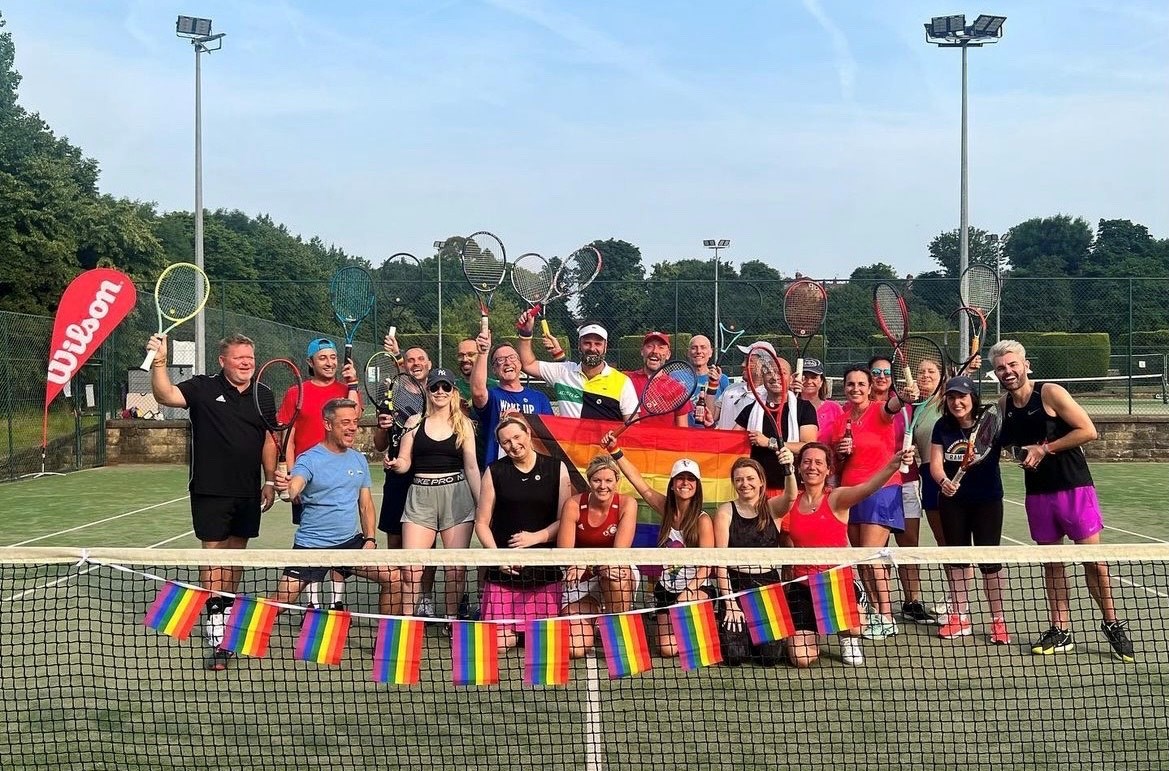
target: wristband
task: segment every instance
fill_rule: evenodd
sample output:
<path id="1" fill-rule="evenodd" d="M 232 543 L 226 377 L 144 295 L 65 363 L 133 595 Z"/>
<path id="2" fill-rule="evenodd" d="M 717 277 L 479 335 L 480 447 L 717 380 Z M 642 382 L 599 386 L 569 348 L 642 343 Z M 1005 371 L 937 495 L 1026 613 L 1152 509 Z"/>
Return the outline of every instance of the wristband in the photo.
<path id="1" fill-rule="evenodd" d="M 516 331 L 518 338 L 525 340 L 531 340 L 533 333 L 525 330 L 517 326 Z"/>
<path id="2" fill-rule="evenodd" d="M 565 351 L 562 349 L 558 349 L 551 352 L 554 361 L 559 362 L 563 361 L 566 357 Z"/>
<path id="3" fill-rule="evenodd" d="M 355 381 L 351 382 L 346 381 L 346 384 L 350 390 L 357 390 L 359 386 L 359 382 Z"/>
<path id="4" fill-rule="evenodd" d="M 273 481 L 265 481 L 263 486 L 268 486 L 273 487 L 275 486 L 275 482 Z"/>
<path id="5" fill-rule="evenodd" d="M 400 367 L 404 362 L 404 357 L 399 353 L 393 355 L 396 365 L 397 363 Z"/>
<path id="6" fill-rule="evenodd" d="M 717 386 L 712 385 L 708 385 L 705 389 L 706 393 L 713 395 L 716 395 L 718 390 Z"/>
<path id="7" fill-rule="evenodd" d="M 375 543 L 375 545 L 377 541 L 375 536 L 362 536 L 363 543 Z"/>
<path id="8" fill-rule="evenodd" d="M 610 455 L 613 460 L 620 460 L 623 456 L 623 452 L 620 448 L 615 448 L 610 451 Z"/>

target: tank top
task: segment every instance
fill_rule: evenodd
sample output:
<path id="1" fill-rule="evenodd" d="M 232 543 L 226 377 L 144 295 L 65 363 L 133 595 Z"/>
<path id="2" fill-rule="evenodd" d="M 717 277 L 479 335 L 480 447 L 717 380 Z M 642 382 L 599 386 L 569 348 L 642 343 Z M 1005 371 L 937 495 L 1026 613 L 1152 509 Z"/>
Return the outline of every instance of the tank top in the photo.
<path id="1" fill-rule="evenodd" d="M 456 446 L 456 435 L 452 433 L 450 437 L 440 441 L 433 440 L 426 432 L 427 418 L 424 417 L 416 430 L 412 452 L 412 470 L 415 474 L 424 473 L 453 473 L 462 471 L 464 466 L 462 449 Z"/>
<path id="2" fill-rule="evenodd" d="M 896 447 L 900 448 L 900 441 L 892 420 L 885 422 L 882 413 L 885 409 L 885 403 L 872 401 L 860 416 L 852 420 L 853 451 L 844 463 L 840 475 L 840 485 L 845 486 L 862 484 L 883 468 Z M 833 432 L 832 442 L 834 446 L 841 438 L 850 414 L 849 407 Z M 900 477 L 895 473 L 883 486 L 900 485 Z"/>
<path id="3" fill-rule="evenodd" d="M 815 548 L 848 547 L 847 523 L 839 521 L 829 506 L 830 488 L 825 488 L 820 504 L 814 512 L 804 512 L 800 510 L 800 502 L 804 496 L 799 496 L 787 514 L 787 530 L 794 548 Z M 793 577 L 805 576 L 831 569 L 832 566 L 819 566 L 797 565 L 792 568 Z"/>
<path id="4" fill-rule="evenodd" d="M 512 536 L 522 531 L 533 532 L 544 529 L 558 519 L 558 511 L 561 461 L 538 453 L 532 470 L 520 472 L 510 457 L 499 459 L 489 465 L 495 497 L 490 530 L 497 546 L 505 549 Z M 518 575 L 502 573 L 498 567 L 488 567 L 485 578 L 494 583 L 531 589 L 560 579 L 560 568 L 541 566 L 527 566 Z M 556 544 L 549 542 L 531 548 L 550 548 Z"/>
<path id="5" fill-rule="evenodd" d="M 688 566 L 665 566 L 657 582 L 667 591 L 673 593 L 678 593 L 684 590 L 689 583 L 697 576 L 698 566 L 686 565 Z M 685 548 L 686 544 L 682 532 L 671 527 L 663 547 L 668 548 Z M 703 585 L 709 585 L 711 580 L 709 574 Z"/>
<path id="6" fill-rule="evenodd" d="M 579 501 L 579 516 L 576 528 L 574 542 L 576 547 L 585 548 L 612 548 L 615 542 L 620 516 L 621 500 L 619 494 L 614 494 L 610 505 L 602 522 L 598 525 L 594 526 L 589 523 L 589 492 L 580 494 Z"/>
<path id="7" fill-rule="evenodd" d="M 728 539 L 728 547 L 737 548 L 774 548 L 779 546 L 780 533 L 770 513 L 765 512 L 752 518 L 746 518 L 741 516 L 735 502 L 731 500 L 731 518 Z M 760 531 L 757 526 L 759 516 L 765 517 L 768 521 L 764 529 Z"/>
<path id="8" fill-rule="evenodd" d="M 1015 407 L 1009 396 L 1007 400 L 1001 442 L 1005 445 L 1024 446 L 1057 440 L 1071 432 L 1072 427 L 1060 417 L 1047 415 L 1042 402 L 1041 393 L 1045 383 L 1037 383 L 1028 402 L 1020 407 Z M 1036 469 L 1024 471 L 1025 490 L 1027 494 L 1038 494 L 1062 491 L 1094 485 L 1082 447 L 1046 455 Z"/>

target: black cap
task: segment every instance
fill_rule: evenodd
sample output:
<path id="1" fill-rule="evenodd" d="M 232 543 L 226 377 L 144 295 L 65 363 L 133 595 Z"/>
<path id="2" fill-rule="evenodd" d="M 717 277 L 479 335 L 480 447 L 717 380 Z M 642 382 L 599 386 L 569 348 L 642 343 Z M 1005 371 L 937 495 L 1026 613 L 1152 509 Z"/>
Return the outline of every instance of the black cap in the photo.
<path id="1" fill-rule="evenodd" d="M 824 373 L 823 363 L 818 359 L 812 358 L 803 358 L 803 372 L 812 374 L 823 375 Z"/>
<path id="2" fill-rule="evenodd" d="M 975 391 L 975 385 L 971 378 L 964 376 L 956 376 L 947 381 L 945 388 L 946 393 L 954 392 L 964 394 L 973 394 Z"/>
<path id="3" fill-rule="evenodd" d="M 446 382 L 448 385 L 455 386 L 455 380 L 452 372 L 444 368 L 435 368 L 430 371 L 427 380 L 427 388 L 441 382 Z"/>

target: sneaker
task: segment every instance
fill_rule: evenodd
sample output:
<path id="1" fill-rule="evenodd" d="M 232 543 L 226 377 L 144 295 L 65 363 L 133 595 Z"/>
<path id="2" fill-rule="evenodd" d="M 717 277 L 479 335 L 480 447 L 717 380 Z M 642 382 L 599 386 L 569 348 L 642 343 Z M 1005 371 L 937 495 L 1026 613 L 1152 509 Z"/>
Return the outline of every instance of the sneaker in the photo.
<path id="1" fill-rule="evenodd" d="M 928 625 L 933 625 L 938 623 L 938 619 L 931 615 L 920 601 L 912 601 L 903 603 L 900 615 L 903 620 L 919 624 Z"/>
<path id="2" fill-rule="evenodd" d="M 330 606 L 329 610 L 340 611 L 346 611 L 346 606 L 344 602 L 338 601 L 334 601 Z"/>
<path id="3" fill-rule="evenodd" d="M 990 640 L 993 644 L 1000 645 L 1007 645 L 1011 643 L 1011 638 L 1007 627 L 1004 620 L 1000 618 L 992 619 L 990 636 Z"/>
<path id="4" fill-rule="evenodd" d="M 949 615 L 950 611 L 950 597 L 947 595 L 943 595 L 934 602 L 930 609 L 933 615 L 939 618 L 943 618 Z"/>
<path id="5" fill-rule="evenodd" d="M 419 618 L 433 618 L 435 614 L 433 598 L 427 596 L 423 596 L 417 601 L 415 616 Z"/>
<path id="6" fill-rule="evenodd" d="M 472 608 L 470 602 L 470 598 L 468 594 L 464 593 L 459 601 L 456 617 L 459 620 L 478 620 L 478 614 L 477 609 Z"/>
<path id="7" fill-rule="evenodd" d="M 229 651 L 216 648 L 207 656 L 205 664 L 206 669 L 210 671 L 222 671 L 226 669 L 229 663 L 235 654 Z"/>
<path id="8" fill-rule="evenodd" d="M 899 631 L 895 621 L 890 617 L 879 614 L 870 617 L 870 623 L 866 625 L 862 634 L 864 638 L 872 640 L 883 640 L 896 635 Z"/>
<path id="9" fill-rule="evenodd" d="M 225 634 L 226 626 L 226 621 L 225 612 L 208 613 L 204 628 L 204 638 L 210 647 L 217 649 L 222 642 Z"/>
<path id="10" fill-rule="evenodd" d="M 968 636 L 972 634 L 972 625 L 968 618 L 960 614 L 949 614 L 945 623 L 940 626 L 938 633 L 939 638 L 946 639 L 952 639 L 963 636 Z"/>
<path id="11" fill-rule="evenodd" d="M 864 657 L 860 638 L 852 637 L 841 637 L 842 655 L 842 659 L 845 664 L 852 666 L 862 666 L 864 663 Z"/>
<path id="12" fill-rule="evenodd" d="M 1126 632 L 1126 622 L 1118 621 L 1101 623 L 1101 629 L 1112 648 L 1114 658 L 1127 663 L 1134 662 L 1134 650 L 1133 645 Z"/>
<path id="13" fill-rule="evenodd" d="M 1033 654 L 1046 655 L 1074 650 L 1074 643 L 1070 631 L 1051 626 L 1032 647 Z"/>

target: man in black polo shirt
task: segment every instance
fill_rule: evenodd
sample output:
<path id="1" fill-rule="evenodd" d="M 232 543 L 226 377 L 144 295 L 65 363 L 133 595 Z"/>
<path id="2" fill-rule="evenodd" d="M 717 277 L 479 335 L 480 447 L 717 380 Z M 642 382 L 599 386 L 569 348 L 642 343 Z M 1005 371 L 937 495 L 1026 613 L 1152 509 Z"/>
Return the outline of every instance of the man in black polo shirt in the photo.
<path id="1" fill-rule="evenodd" d="M 212 376 L 198 375 L 175 386 L 169 379 L 165 336 L 153 336 L 146 348 L 158 351 L 151 370 L 152 391 L 159 405 L 188 409 L 192 428 L 192 445 L 189 486 L 194 533 L 205 549 L 244 549 L 249 539 L 259 535 L 260 514 L 273 505 L 277 447 L 269 438 L 252 397 L 252 380 L 256 367 L 253 341 L 241 335 L 232 335 L 219 342 L 220 372 Z M 211 669 L 224 669 L 231 654 L 218 649 L 225 629 L 225 614 L 232 599 L 214 593 L 207 603 L 208 618 L 204 637 L 213 650 L 206 666 Z M 237 567 L 201 567 L 200 584 L 213 592 L 236 593 L 242 570 Z M 261 483 L 261 467 L 266 481 Z"/>

